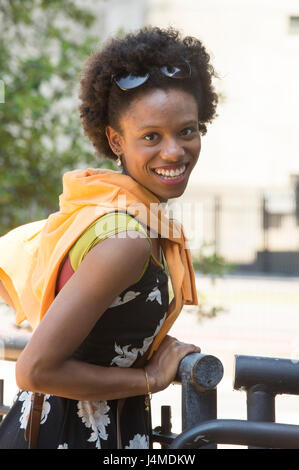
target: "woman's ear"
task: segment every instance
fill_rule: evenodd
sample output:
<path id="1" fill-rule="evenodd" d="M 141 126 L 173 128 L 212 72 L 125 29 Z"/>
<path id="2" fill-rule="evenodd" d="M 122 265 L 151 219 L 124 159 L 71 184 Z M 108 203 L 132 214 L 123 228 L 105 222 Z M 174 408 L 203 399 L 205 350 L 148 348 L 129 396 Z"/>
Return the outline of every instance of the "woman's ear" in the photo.
<path id="1" fill-rule="evenodd" d="M 110 126 L 106 126 L 105 131 L 108 142 L 113 153 L 115 153 L 119 157 L 122 153 L 122 147 L 121 142 L 122 140 L 120 135 L 115 129 Z"/>

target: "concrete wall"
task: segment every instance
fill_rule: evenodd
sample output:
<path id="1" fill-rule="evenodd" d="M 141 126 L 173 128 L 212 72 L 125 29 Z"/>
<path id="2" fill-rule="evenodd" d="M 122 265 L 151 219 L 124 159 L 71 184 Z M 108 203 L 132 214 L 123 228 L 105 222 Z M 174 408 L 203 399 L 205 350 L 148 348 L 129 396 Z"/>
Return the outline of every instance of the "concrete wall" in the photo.
<path id="1" fill-rule="evenodd" d="M 99 35 L 99 39 L 103 40 L 118 33 L 121 30 L 128 31 L 137 29 L 145 24 L 147 16 L 148 0 L 80 0 L 76 0 L 76 3 L 80 4 L 84 7 L 87 7 L 97 16 L 97 20 L 92 28 L 91 32 Z"/>
<path id="2" fill-rule="evenodd" d="M 203 138 L 203 146 L 201 158 L 190 182 L 195 186 L 207 183 L 213 186 L 223 186 L 275 187 L 289 184 L 289 174 L 299 172 L 299 112 L 299 34 L 291 34 L 289 30 L 289 16 L 294 15 L 299 16 L 299 4 L 297 0 L 198 0 L 150 0 L 147 21 L 152 24 L 163 26 L 173 25 L 181 29 L 185 34 L 194 35 L 202 40 L 211 54 L 213 63 L 221 78 L 215 82 L 217 89 L 225 95 L 225 100 L 219 108 L 219 116 L 209 129 L 207 136 Z"/>
<path id="3" fill-rule="evenodd" d="M 99 18 L 92 31 L 102 40 L 117 33 L 121 29 L 128 31 L 149 24 L 165 27 L 171 25 L 177 27 L 186 35 L 193 35 L 202 40 L 211 56 L 213 64 L 220 78 L 215 80 L 215 86 L 224 98 L 218 107 L 218 116 L 203 139 L 200 159 L 191 176 L 188 188 L 179 202 L 186 205 L 175 214 L 182 220 L 194 254 L 203 241 L 212 242 L 216 240 L 220 253 L 233 262 L 254 263 L 257 251 L 264 249 L 264 235 L 262 227 L 261 199 L 264 192 L 275 195 L 279 199 L 279 193 L 285 193 L 287 199 L 292 199 L 291 174 L 299 174 L 299 84 L 299 28 L 297 35 L 290 27 L 290 16 L 299 16 L 299 4 L 297 0 L 198 0 L 102 0 L 95 3 L 90 0 L 82 2 L 90 6 Z M 298 228 L 292 218 L 284 218 L 280 228 L 268 230 L 269 250 L 295 250 L 299 248 L 299 237 Z M 219 221 L 215 222 L 215 200 L 220 197 Z"/>

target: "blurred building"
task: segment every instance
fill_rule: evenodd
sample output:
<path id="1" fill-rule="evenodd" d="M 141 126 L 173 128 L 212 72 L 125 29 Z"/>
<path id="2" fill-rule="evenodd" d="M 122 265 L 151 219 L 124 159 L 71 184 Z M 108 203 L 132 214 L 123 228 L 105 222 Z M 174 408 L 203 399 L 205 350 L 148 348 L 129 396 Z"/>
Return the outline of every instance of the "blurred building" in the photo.
<path id="1" fill-rule="evenodd" d="M 185 35 L 193 35 L 202 40 L 211 56 L 212 62 L 219 76 L 214 85 L 221 95 L 217 118 L 209 128 L 203 142 L 200 159 L 190 179 L 189 187 L 180 202 L 193 205 L 193 214 L 184 223 L 192 237 L 197 236 L 196 247 L 201 241 L 214 242 L 219 252 L 232 262 L 254 268 L 299 274 L 299 228 L 295 213 L 296 204 L 295 187 L 299 175 L 299 0 L 171 0 L 103 0 L 91 3 L 93 11 L 98 10 L 99 22 L 96 26 L 102 39 L 108 37 L 121 29 L 128 31 L 149 24 L 165 27 L 170 25 L 179 28 Z M 201 211 L 197 219 L 194 211 Z M 267 252 L 276 252 L 273 256 Z"/>

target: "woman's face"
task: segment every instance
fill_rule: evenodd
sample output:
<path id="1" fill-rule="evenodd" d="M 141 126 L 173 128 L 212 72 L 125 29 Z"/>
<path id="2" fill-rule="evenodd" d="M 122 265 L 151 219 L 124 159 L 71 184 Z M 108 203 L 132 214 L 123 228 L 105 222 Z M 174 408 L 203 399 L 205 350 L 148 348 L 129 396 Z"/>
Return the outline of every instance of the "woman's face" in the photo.
<path id="1" fill-rule="evenodd" d="M 109 125 L 106 129 L 106 134 L 112 149 L 119 149 L 123 166 L 123 173 L 130 175 L 137 182 L 156 195 L 161 202 L 165 202 L 169 199 L 178 197 L 182 195 L 187 185 L 189 177 L 198 159 L 201 148 L 201 139 L 198 127 L 198 108 L 195 98 L 190 94 L 184 91 L 176 89 L 165 90 L 159 89 L 154 89 L 137 98 L 130 105 L 120 118 L 120 134 Z"/>

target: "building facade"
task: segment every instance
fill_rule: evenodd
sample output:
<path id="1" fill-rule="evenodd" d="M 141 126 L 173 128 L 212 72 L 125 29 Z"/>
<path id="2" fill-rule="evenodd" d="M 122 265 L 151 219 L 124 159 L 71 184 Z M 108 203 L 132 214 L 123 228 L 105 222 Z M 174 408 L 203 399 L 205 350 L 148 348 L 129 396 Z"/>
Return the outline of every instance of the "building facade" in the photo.
<path id="1" fill-rule="evenodd" d="M 91 5 L 92 10 L 97 9 L 99 21 L 95 27 L 103 40 L 121 30 L 130 31 L 149 24 L 163 27 L 174 26 L 181 30 L 184 35 L 193 35 L 202 40 L 211 56 L 211 60 L 219 77 L 215 81 L 215 86 L 221 97 L 217 117 L 202 140 L 202 149 L 199 161 L 191 176 L 188 188 L 180 202 L 185 204 L 185 211 L 178 209 L 178 215 L 189 213 L 190 217 L 183 221 L 187 231 L 193 240 L 194 254 L 202 242 L 214 243 L 218 251 L 232 262 L 250 264 L 256 262 L 258 251 L 298 252 L 299 242 L 298 223 L 294 215 L 295 201 L 294 187 L 299 175 L 299 5 L 297 0 L 185 0 L 103 0 Z M 178 208 L 177 200 L 172 202 Z"/>

